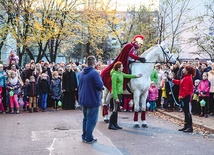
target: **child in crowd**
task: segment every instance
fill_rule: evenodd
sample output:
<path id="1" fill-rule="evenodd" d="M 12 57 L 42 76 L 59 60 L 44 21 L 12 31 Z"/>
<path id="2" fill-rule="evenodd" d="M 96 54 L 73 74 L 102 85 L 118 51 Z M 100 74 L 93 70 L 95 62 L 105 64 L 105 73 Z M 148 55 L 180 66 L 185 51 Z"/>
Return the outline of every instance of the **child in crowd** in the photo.
<path id="1" fill-rule="evenodd" d="M 35 66 L 35 69 L 32 74 L 35 78 L 36 83 L 37 82 L 39 77 L 42 73 L 42 69 L 41 64 L 37 63 Z"/>
<path id="2" fill-rule="evenodd" d="M 194 87 L 192 99 L 191 106 L 192 104 L 192 114 L 195 115 L 200 115 L 201 111 L 201 109 L 198 96 L 198 86 L 200 82 L 199 78 L 198 80 L 197 78 L 194 82 Z"/>
<path id="3" fill-rule="evenodd" d="M 204 72 L 202 76 L 202 80 L 200 82 L 198 86 L 199 100 L 199 104 L 203 99 L 206 103 L 205 102 L 205 106 L 201 106 L 201 113 L 199 117 L 203 117 L 207 118 L 208 117 L 207 113 L 208 103 L 209 96 L 210 86 L 210 82 L 208 80 L 208 73 L 206 72 Z"/>
<path id="4" fill-rule="evenodd" d="M 50 90 L 51 96 L 54 102 L 54 111 L 57 111 L 58 109 L 58 104 L 59 100 L 61 102 L 60 100 L 62 92 L 62 89 L 61 80 L 58 75 L 58 73 L 59 72 L 55 71 L 52 73 L 52 77 L 53 79 L 51 81 L 50 86 Z"/>
<path id="5" fill-rule="evenodd" d="M 0 110 L 4 115 L 5 113 L 5 111 L 2 101 L 3 100 L 2 93 L 3 90 L 1 86 L 0 88 Z"/>
<path id="6" fill-rule="evenodd" d="M 30 76 L 30 80 L 29 85 L 28 83 L 26 87 L 27 91 L 26 89 L 27 93 L 27 98 L 29 98 L 29 109 L 28 107 L 29 113 L 35 112 L 38 112 L 38 108 L 37 110 L 38 106 L 37 98 L 38 94 L 38 87 L 34 76 Z"/>
<path id="7" fill-rule="evenodd" d="M 22 92 L 24 104 L 23 109 L 25 111 L 27 111 L 29 107 L 29 98 L 27 97 L 28 93 L 27 92 L 27 88 L 30 82 L 30 80 L 28 79 L 26 79 L 23 87 L 22 88 Z"/>
<path id="8" fill-rule="evenodd" d="M 42 73 L 41 76 L 41 80 L 38 81 L 38 88 L 41 99 L 41 107 L 43 110 L 43 112 L 46 112 L 47 105 L 47 101 L 49 90 L 49 86 L 48 75 L 46 73 Z"/>
<path id="9" fill-rule="evenodd" d="M 163 78 L 160 85 L 161 85 L 162 95 L 163 101 L 164 99 L 163 104 L 163 108 L 166 109 L 167 107 L 167 99 L 166 90 L 165 86 L 167 79 L 168 78 L 164 77 Z"/>
<path id="10" fill-rule="evenodd" d="M 14 60 L 16 64 L 18 64 L 19 58 L 16 54 L 14 50 L 11 50 L 10 55 L 8 57 L 8 64 L 10 65 L 12 60 Z"/>
<path id="11" fill-rule="evenodd" d="M 166 94 L 167 98 L 166 96 L 167 99 L 166 106 L 167 109 L 165 109 L 169 112 L 172 112 L 174 107 L 174 101 L 173 97 L 174 93 L 174 86 L 175 86 L 173 82 L 171 80 L 167 80 L 165 84 Z M 168 79 L 173 79 L 174 77 L 174 73 L 172 72 L 170 72 L 168 76 L 170 78 Z"/>
<path id="12" fill-rule="evenodd" d="M 158 97 L 158 89 L 155 85 L 155 83 L 153 80 L 150 85 L 150 87 L 148 91 L 148 98 L 150 105 L 150 111 L 153 112 L 156 108 L 156 101 Z"/>
<path id="13" fill-rule="evenodd" d="M 11 71 L 9 72 L 9 76 L 6 86 L 7 90 L 9 94 L 10 106 L 11 110 L 11 114 L 15 113 L 14 112 L 14 103 L 16 108 L 16 113 L 19 114 L 19 108 L 18 99 L 18 95 L 19 91 L 18 91 L 20 87 L 20 82 L 18 77 L 16 73 L 17 72 Z"/>

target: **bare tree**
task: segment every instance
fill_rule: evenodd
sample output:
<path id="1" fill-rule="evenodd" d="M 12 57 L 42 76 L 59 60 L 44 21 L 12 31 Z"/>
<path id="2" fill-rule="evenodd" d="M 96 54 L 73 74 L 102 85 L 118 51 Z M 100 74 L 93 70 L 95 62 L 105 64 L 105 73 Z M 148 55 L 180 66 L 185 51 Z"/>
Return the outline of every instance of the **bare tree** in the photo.
<path id="1" fill-rule="evenodd" d="M 187 24 L 187 20 L 191 20 L 185 15 L 191 10 L 189 6 L 190 0 L 163 0 L 160 2 L 160 6 L 159 17 L 158 16 L 159 21 L 158 25 L 159 29 L 159 43 L 165 40 L 167 40 L 170 44 L 170 49 L 171 51 L 175 51 L 175 46 L 176 42 L 182 42 L 179 39 L 180 34 L 190 29 L 192 27 L 188 25 Z"/>
<path id="2" fill-rule="evenodd" d="M 198 47 L 198 51 L 197 51 L 193 54 L 197 54 L 201 56 L 202 58 L 206 54 L 209 56 L 212 61 L 214 61 L 214 1 L 212 0 L 210 0 L 206 3 L 204 3 L 205 9 L 206 7 L 206 11 L 205 13 L 201 15 L 196 17 L 195 20 L 197 22 L 196 26 L 193 27 L 195 33 L 195 37 L 190 38 L 189 42 L 192 43 Z"/>

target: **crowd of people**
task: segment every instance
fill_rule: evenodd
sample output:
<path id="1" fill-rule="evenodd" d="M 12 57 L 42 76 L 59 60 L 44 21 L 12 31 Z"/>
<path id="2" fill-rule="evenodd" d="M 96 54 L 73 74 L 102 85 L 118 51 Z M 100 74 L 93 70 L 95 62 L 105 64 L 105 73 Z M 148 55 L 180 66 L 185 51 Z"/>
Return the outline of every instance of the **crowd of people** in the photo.
<path id="1" fill-rule="evenodd" d="M 168 64 L 166 63 L 162 64 L 158 63 L 156 64 L 150 77 L 152 82 L 148 92 L 148 110 L 153 111 L 159 108 L 165 109 L 166 111 L 171 112 L 176 109 L 177 109 L 181 106 L 181 102 L 179 98 L 179 86 L 172 82 L 171 79 L 180 80 L 184 78 L 186 66 L 190 66 L 194 68 L 196 72 L 193 77 L 193 92 L 190 99 L 191 107 L 191 113 L 194 115 L 198 115 L 199 117 L 203 117 L 207 118 L 209 114 L 213 116 L 214 108 L 214 64 L 210 61 L 202 62 L 197 58 L 194 60 L 183 60 L 181 63 L 177 62 L 174 64 Z M 123 106 L 123 111 L 132 111 L 132 108 L 126 106 L 131 99 L 128 100 L 126 99 L 131 97 L 124 96 L 124 102 L 125 109 Z M 180 111 L 184 110 L 181 107 Z"/>
<path id="2" fill-rule="evenodd" d="M 213 114 L 213 107 L 214 101 L 213 103 L 214 83 L 214 64 L 210 61 L 206 62 L 202 62 L 197 58 L 193 61 L 189 61 L 183 60 L 180 65 L 178 62 L 174 65 L 170 66 L 166 64 L 162 65 L 156 65 L 157 68 L 155 68 L 158 74 L 158 78 L 157 83 L 158 91 L 160 95 L 158 100 L 157 101 L 157 107 L 161 107 L 161 97 L 164 98 L 163 107 L 165 109 L 169 111 L 173 111 L 174 107 L 178 104 L 180 104 L 179 99 L 179 86 L 172 83 L 171 82 L 167 77 L 169 77 L 173 79 L 180 80 L 184 78 L 184 74 L 185 72 L 186 66 L 190 66 L 194 68 L 195 70 L 195 75 L 192 77 L 194 86 L 190 101 L 191 103 L 191 110 L 192 114 L 197 115 L 201 117 L 208 117 L 208 114 Z M 205 103 L 207 104 L 202 104 L 203 101 L 207 102 Z"/>
<path id="3" fill-rule="evenodd" d="M 161 64 L 159 63 L 155 64 L 154 68 L 150 77 L 151 79 L 151 85 L 148 92 L 148 101 L 150 108 L 148 109 L 152 111 L 158 108 L 162 108 L 167 111 L 172 112 L 176 108 L 180 106 L 179 97 L 179 86 L 172 83 L 168 78 L 180 80 L 184 77 L 185 67 L 187 66 L 191 66 L 196 69 L 196 74 L 193 78 L 194 86 L 194 92 L 191 99 L 192 107 L 191 111 L 195 115 L 203 116 L 208 117 L 207 113 L 213 115 L 214 108 L 213 104 L 214 104 L 214 63 L 210 62 L 211 61 L 206 62 L 202 62 L 197 58 L 194 60 L 183 60 L 181 63 L 177 62 L 174 64 L 167 64 L 165 63 Z M 129 95 L 123 95 L 122 99 L 123 103 L 121 109 L 124 111 L 128 111 L 132 112 L 132 97 Z M 205 107 L 202 107 L 200 103 L 201 100 L 203 100 L 206 102 Z M 206 92 L 206 94 L 202 94 L 201 92 Z M 201 85 L 198 87 L 199 83 Z"/>
<path id="4" fill-rule="evenodd" d="M 2 62 L 0 65 L 0 112 L 4 114 L 7 113 L 15 113 L 19 114 L 21 110 L 22 111 L 28 111 L 29 113 L 41 111 L 46 112 L 47 107 L 53 107 L 54 112 L 55 111 L 59 110 L 59 106 L 63 109 L 68 110 L 75 109 L 78 105 L 77 106 L 78 94 L 78 86 L 79 84 L 78 77 L 81 71 L 85 66 L 84 64 L 80 66 L 78 62 L 74 63 L 70 63 L 64 64 L 64 62 L 58 63 L 51 63 L 45 62 L 41 60 L 36 64 L 33 59 L 22 68 L 18 64 L 18 58 L 13 50 L 11 52 L 7 62 Z"/>

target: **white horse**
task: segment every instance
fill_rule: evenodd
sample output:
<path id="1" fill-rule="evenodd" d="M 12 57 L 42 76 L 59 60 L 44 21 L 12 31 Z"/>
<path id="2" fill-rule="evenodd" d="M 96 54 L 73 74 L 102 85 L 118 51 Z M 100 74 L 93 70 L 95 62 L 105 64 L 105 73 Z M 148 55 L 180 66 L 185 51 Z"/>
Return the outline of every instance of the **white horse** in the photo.
<path id="1" fill-rule="evenodd" d="M 141 56 L 146 58 L 146 62 L 145 63 L 137 62 L 132 63 L 131 67 L 131 71 L 133 75 L 136 75 L 140 73 L 144 75 L 143 76 L 139 78 L 132 78 L 128 84 L 128 86 L 133 94 L 134 110 L 134 126 L 132 126 L 139 129 L 140 125 L 138 121 L 138 113 L 141 109 L 141 113 L 142 127 L 147 127 L 146 118 L 146 103 L 148 92 L 148 90 L 150 86 L 150 76 L 154 67 L 155 63 L 160 62 L 158 63 L 164 62 L 168 62 L 175 63 L 175 59 L 171 54 L 168 48 L 163 44 L 159 44 L 150 48 L 141 55 Z M 108 104 L 109 104 L 112 97 L 112 95 L 106 87 L 103 92 L 102 105 L 103 103 L 103 111 L 104 121 L 108 123 L 109 119 L 107 109 Z"/>

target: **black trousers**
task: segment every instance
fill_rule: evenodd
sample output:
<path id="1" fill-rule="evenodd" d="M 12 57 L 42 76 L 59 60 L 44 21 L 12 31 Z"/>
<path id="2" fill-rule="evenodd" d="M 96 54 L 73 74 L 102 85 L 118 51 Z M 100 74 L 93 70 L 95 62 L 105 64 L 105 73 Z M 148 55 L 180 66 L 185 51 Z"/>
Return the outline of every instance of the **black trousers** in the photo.
<path id="1" fill-rule="evenodd" d="M 118 112 L 120 108 L 120 105 L 122 101 L 122 94 L 119 94 L 118 96 L 119 102 L 117 102 L 114 100 L 113 99 L 114 107 L 113 112 Z"/>
<path id="2" fill-rule="evenodd" d="M 181 102 L 183 102 L 183 107 L 185 118 L 184 123 L 185 121 L 185 125 L 189 128 L 192 128 L 192 118 L 189 107 L 190 97 L 190 95 L 186 96 L 186 97 L 181 99 Z"/>
<path id="3" fill-rule="evenodd" d="M 202 99 L 205 100 L 206 103 L 204 107 L 199 106 L 201 107 L 201 114 L 204 115 L 208 114 L 208 106 L 209 102 L 207 101 L 209 101 L 209 97 L 199 97 L 199 103 Z"/>
<path id="4" fill-rule="evenodd" d="M 160 89 L 158 89 L 158 99 L 156 101 L 157 107 L 160 108 L 161 106 L 161 102 L 162 90 Z"/>

